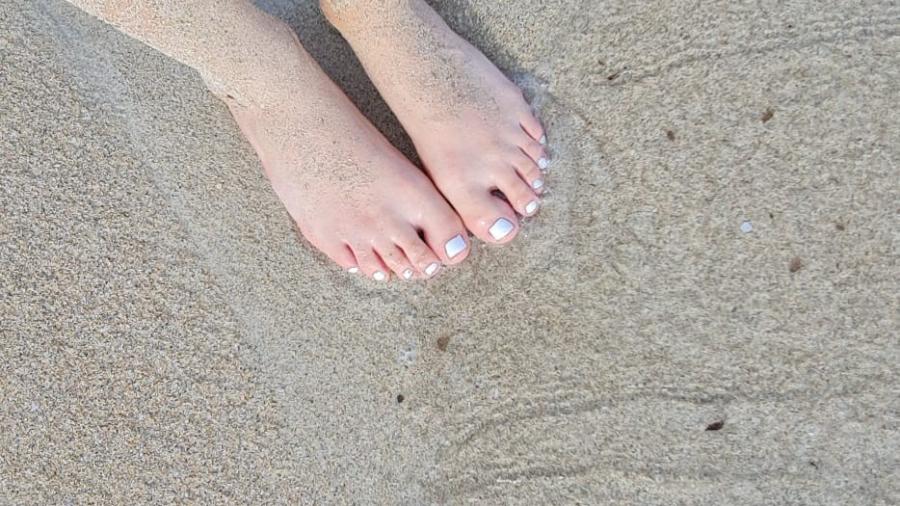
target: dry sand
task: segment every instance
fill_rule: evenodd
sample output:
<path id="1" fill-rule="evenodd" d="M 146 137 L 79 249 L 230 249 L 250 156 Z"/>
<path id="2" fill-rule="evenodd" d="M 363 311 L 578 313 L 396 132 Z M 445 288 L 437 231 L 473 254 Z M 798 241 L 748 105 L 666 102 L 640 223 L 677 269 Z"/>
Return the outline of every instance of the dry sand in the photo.
<path id="1" fill-rule="evenodd" d="M 710 504 L 890 505 L 900 503 L 900 439 L 898 214 L 900 210 L 900 9 L 896 2 L 663 2 L 577 1 L 517 2 L 437 1 L 448 22 L 527 87 L 547 124 L 555 158 L 546 205 L 513 246 L 478 249 L 468 262 L 428 284 L 378 286 L 344 275 L 299 240 L 223 104 L 207 92 L 197 74 L 57 0 L 4 0 L 0 10 L 0 504 Z M 315 57 L 390 138 L 409 151 L 408 143 L 345 45 L 309 2 L 280 1 L 265 6 L 291 23 Z"/>

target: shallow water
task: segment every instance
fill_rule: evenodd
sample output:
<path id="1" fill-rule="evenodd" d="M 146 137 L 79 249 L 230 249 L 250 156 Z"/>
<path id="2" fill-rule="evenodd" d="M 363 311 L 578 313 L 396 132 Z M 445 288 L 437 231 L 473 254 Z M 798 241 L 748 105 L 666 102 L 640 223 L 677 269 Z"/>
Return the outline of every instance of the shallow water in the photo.
<path id="1" fill-rule="evenodd" d="M 343 275 L 298 238 L 224 106 L 206 92 L 196 74 L 57 1 L 0 4 L 3 19 L 0 134 L 3 221 L 0 374 L 0 499 L 13 503 L 254 502 L 496 503 L 885 504 L 897 497 L 897 365 L 897 151 L 898 11 L 888 3 L 824 10 L 801 3 L 752 11 L 727 3 L 696 8 L 585 2 L 499 3 L 441 2 L 436 8 L 525 88 L 547 126 L 553 160 L 546 203 L 518 240 L 505 249 L 479 246 L 469 261 L 426 284 L 380 286 Z M 268 5 L 291 23 L 311 52 L 375 122 L 409 153 L 410 145 L 342 42 L 307 3 Z"/>

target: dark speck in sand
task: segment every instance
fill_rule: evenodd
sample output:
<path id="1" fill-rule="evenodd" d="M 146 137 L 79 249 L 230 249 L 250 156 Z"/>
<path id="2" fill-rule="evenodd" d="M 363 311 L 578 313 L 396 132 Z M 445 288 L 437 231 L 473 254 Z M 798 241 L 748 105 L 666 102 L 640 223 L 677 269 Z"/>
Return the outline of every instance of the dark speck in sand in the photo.
<path id="1" fill-rule="evenodd" d="M 396 399 L 398 403 L 402 403 L 403 402 L 405 398 L 402 394 L 398 394 L 396 398 Z"/>
<path id="2" fill-rule="evenodd" d="M 719 420 L 708 425 L 705 430 L 708 431 L 717 431 L 723 428 L 724 424 L 724 420 Z"/>
<path id="3" fill-rule="evenodd" d="M 619 76 L 621 72 L 619 71 L 616 72 L 608 76 L 607 79 L 610 81 L 614 80 L 619 77 Z"/>
<path id="4" fill-rule="evenodd" d="M 439 350 L 443 352 L 447 351 L 447 348 L 449 343 L 450 337 L 446 335 L 439 337 L 436 342 L 436 345 Z"/>
<path id="5" fill-rule="evenodd" d="M 845 224 L 844 224 L 840 222 L 836 222 L 835 224 L 835 228 L 839 231 L 844 231 L 846 227 Z"/>
<path id="6" fill-rule="evenodd" d="M 765 123 L 772 119 L 774 115 L 774 110 L 770 108 L 767 108 L 761 116 L 760 120 L 764 123 Z"/>
<path id="7" fill-rule="evenodd" d="M 667 137 L 669 141 L 675 141 L 676 137 L 675 132 L 671 130 L 666 130 L 665 132 Z"/>
<path id="8" fill-rule="evenodd" d="M 793 257 L 789 263 L 789 270 L 791 273 L 795 273 L 802 269 L 804 266 L 802 259 L 799 257 Z"/>

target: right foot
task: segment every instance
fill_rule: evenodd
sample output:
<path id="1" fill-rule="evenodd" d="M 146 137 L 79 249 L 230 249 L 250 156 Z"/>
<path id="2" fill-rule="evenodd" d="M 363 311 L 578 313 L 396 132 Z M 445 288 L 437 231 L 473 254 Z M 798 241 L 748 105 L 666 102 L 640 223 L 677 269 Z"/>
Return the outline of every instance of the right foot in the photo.
<path id="1" fill-rule="evenodd" d="M 242 131 L 256 151 L 275 191 L 306 239 L 342 267 L 352 273 L 361 272 L 378 281 L 389 279 L 391 271 L 402 279 L 433 276 L 440 266 L 458 263 L 468 255 L 469 247 L 466 231 L 459 218 L 427 178 L 388 142 L 324 73 L 294 37 L 293 53 L 284 55 L 294 71 L 287 76 L 265 76 L 269 83 L 264 99 L 252 104 L 242 104 L 227 95 L 222 95 Z"/>
<path id="2" fill-rule="evenodd" d="M 374 83 L 413 141 L 427 173 L 473 234 L 488 243 L 506 243 L 514 238 L 519 229 L 518 215 L 531 216 L 538 211 L 544 184 L 541 172 L 549 162 L 545 148 L 544 131 L 519 88 L 505 77 L 480 51 L 453 32 L 432 8 L 422 0 L 322 0 L 321 7 L 326 16 L 351 45 Z"/>

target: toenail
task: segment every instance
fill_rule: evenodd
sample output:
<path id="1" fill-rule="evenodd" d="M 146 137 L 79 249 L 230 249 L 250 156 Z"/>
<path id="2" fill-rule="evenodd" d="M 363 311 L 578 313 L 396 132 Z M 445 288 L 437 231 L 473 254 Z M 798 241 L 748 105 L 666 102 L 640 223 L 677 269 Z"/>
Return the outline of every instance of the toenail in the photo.
<path id="1" fill-rule="evenodd" d="M 384 281 L 386 278 L 386 276 L 383 272 L 379 271 L 375 271 L 377 272 L 373 273 L 373 278 L 377 281 Z"/>
<path id="2" fill-rule="evenodd" d="M 434 275 L 439 268 L 441 266 L 437 263 L 436 262 L 429 264 L 424 271 L 426 275 L 430 277 L 430 276 Z"/>
<path id="3" fill-rule="evenodd" d="M 407 280 L 411 279 L 413 275 L 413 271 L 410 269 L 405 269 L 402 274 L 403 278 Z"/>
<path id="4" fill-rule="evenodd" d="M 454 257 L 466 249 L 466 242 L 462 235 L 458 234 L 447 242 L 445 245 L 445 249 L 446 253 L 449 258 L 453 258 Z"/>
<path id="5" fill-rule="evenodd" d="M 547 141 L 546 135 L 542 135 L 539 141 L 540 144 L 542 145 L 546 145 Z"/>
<path id="6" fill-rule="evenodd" d="M 514 228 L 513 223 L 508 220 L 504 218 L 500 218 L 490 227 L 489 231 L 490 235 L 496 240 L 500 240 L 507 236 Z"/>
<path id="7" fill-rule="evenodd" d="M 526 214 L 529 215 L 533 214 L 537 209 L 538 209 L 539 205 L 538 201 L 531 201 L 530 203 L 526 205 L 525 210 Z"/>
<path id="8" fill-rule="evenodd" d="M 359 272 L 359 268 L 355 266 L 348 268 L 347 272 L 351 274 L 356 274 Z"/>
<path id="9" fill-rule="evenodd" d="M 549 165 L 549 161 L 546 157 L 541 157 L 538 161 L 538 165 L 541 170 L 542 170 L 546 169 Z"/>
<path id="10" fill-rule="evenodd" d="M 532 186 L 535 190 L 539 189 L 543 187 L 544 183 L 542 179 L 537 179 L 532 182 Z"/>

